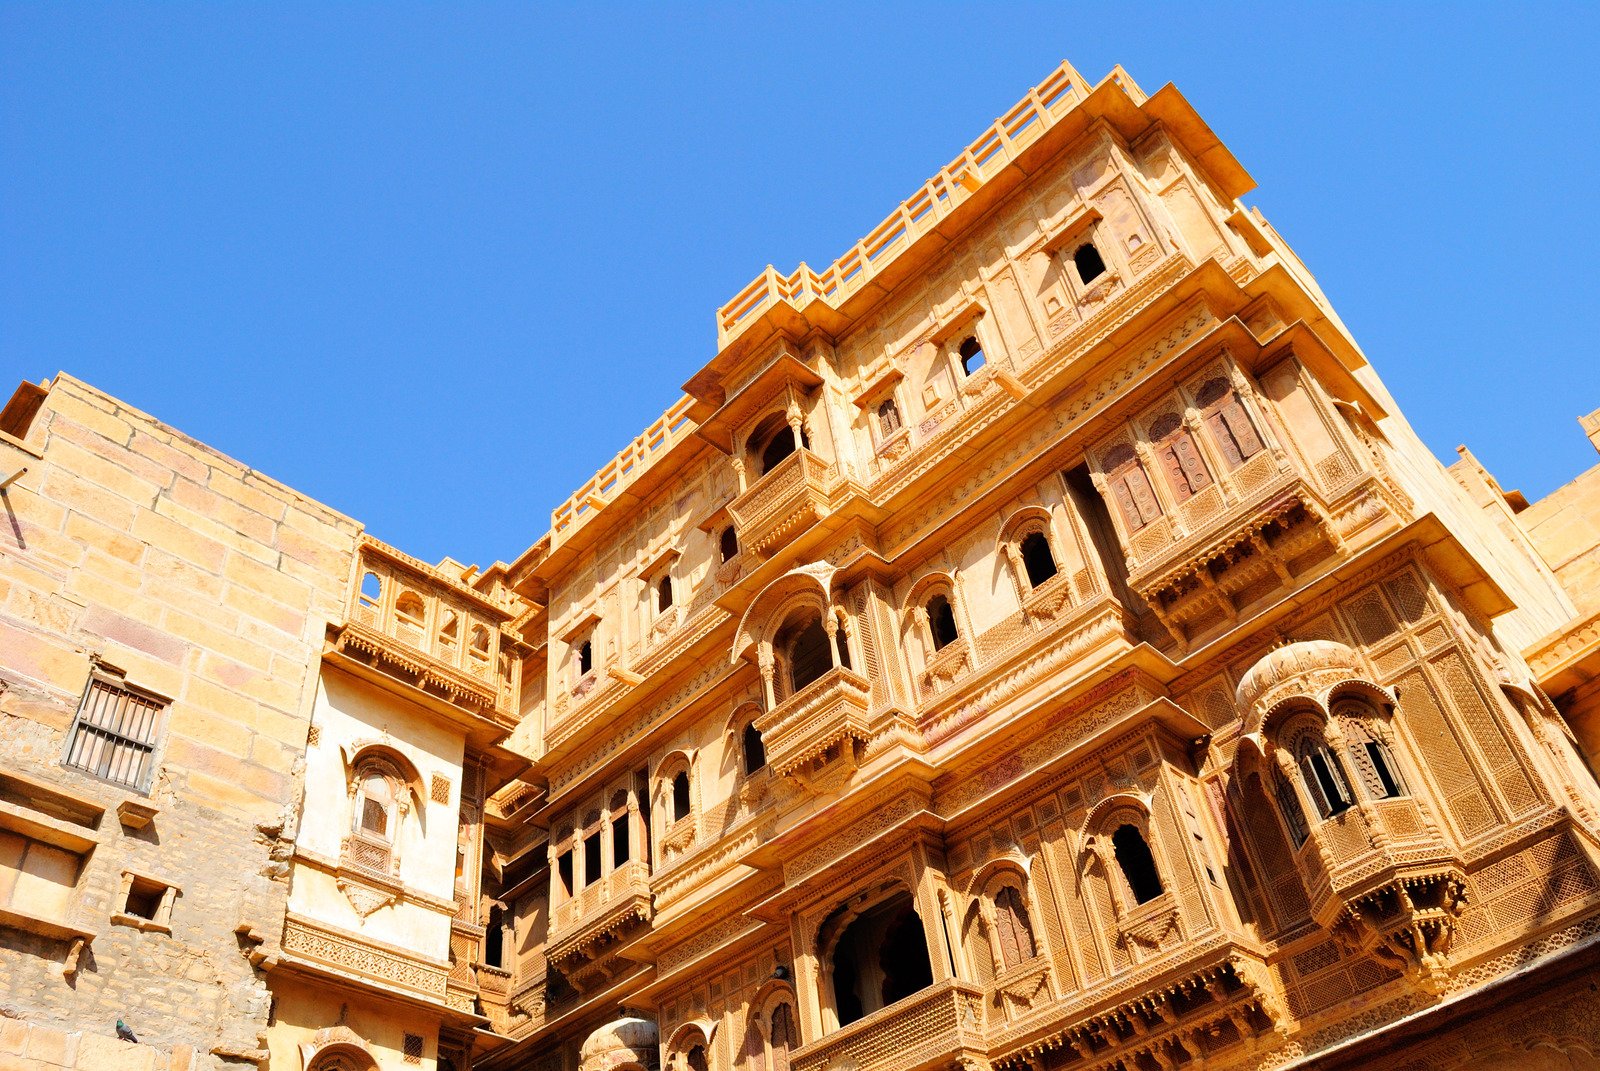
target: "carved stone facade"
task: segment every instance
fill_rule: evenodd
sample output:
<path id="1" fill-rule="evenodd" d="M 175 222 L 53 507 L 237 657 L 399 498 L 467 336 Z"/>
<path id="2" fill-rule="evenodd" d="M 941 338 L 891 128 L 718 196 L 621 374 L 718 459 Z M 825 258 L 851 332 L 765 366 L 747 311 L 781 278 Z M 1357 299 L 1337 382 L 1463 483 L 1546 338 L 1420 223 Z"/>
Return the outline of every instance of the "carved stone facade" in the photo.
<path id="1" fill-rule="evenodd" d="M 263 709 L 213 712 L 212 730 L 276 725 L 281 784 L 240 765 L 241 783 L 272 787 L 233 846 L 260 856 L 262 907 L 201 951 L 235 982 L 234 1020 L 211 1044 L 157 1035 L 165 1066 L 532 1071 L 1168 1071 L 1181 1068 L 1600 1068 L 1600 1032 L 1587 979 L 1600 955 L 1600 534 L 1600 466 L 1538 504 L 1501 490 L 1468 454 L 1447 470 L 1420 443 L 1304 266 L 1244 196 L 1250 178 L 1172 86 L 1148 96 L 1119 68 L 1095 84 L 1063 64 L 831 267 L 762 274 L 717 313 L 717 352 L 663 416 L 553 514 L 550 530 L 510 565 L 427 564 L 297 504 L 263 530 L 301 601 L 273 636 L 242 622 L 215 649 L 270 645 L 280 687 L 246 677 Z M 10 491 L 28 546 L 6 547 L 7 628 L 5 713 L 23 759 L 1 759 L 0 824 L 11 872 L 36 882 L 64 852 L 91 862 L 29 911 L 0 896 L 7 954 L 32 973 L 81 974 L 115 922 L 140 943 L 193 940 L 195 916 L 133 862 L 151 855 L 96 826 L 114 803 L 122 826 L 187 822 L 185 790 L 230 797 L 199 777 L 175 712 L 170 735 L 122 733 L 99 754 L 158 774 L 105 793 L 73 774 L 75 732 L 106 733 L 103 714 L 189 696 L 186 671 L 128 659 L 193 624 L 151 599 L 109 616 L 109 587 L 21 581 L 50 571 L 158 576 L 180 595 L 210 583 L 143 549 L 121 569 L 99 559 L 138 548 L 72 518 L 122 505 L 101 464 L 77 451 L 118 406 L 68 379 L 18 392 L 0 426 L 28 472 Z M 55 989 L 21 1009 L 32 1025 L 0 1034 L 19 1056 L 89 1041 L 94 1006 Z M 260 571 L 220 555 L 222 601 L 244 615 L 280 610 L 288 595 L 227 589 Z M 128 465 L 175 497 L 181 458 Z M 53 653 L 33 637 L 76 621 L 61 634 L 105 657 Z M 180 539 L 127 506 L 134 535 Z M 78 539 L 91 560 L 43 562 Z M 327 526 L 311 548 L 297 509 Z"/>

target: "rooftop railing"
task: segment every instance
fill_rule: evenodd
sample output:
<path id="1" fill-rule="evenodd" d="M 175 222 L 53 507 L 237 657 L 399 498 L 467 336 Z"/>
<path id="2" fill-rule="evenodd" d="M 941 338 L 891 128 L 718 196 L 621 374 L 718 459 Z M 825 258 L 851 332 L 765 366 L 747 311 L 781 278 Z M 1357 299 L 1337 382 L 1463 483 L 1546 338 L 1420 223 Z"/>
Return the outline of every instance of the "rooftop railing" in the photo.
<path id="1" fill-rule="evenodd" d="M 687 414 L 693 400 L 682 397 L 551 514 L 552 545 L 558 545 L 571 535 L 660 458 L 666 455 L 672 446 L 692 432 L 696 425 Z"/>
<path id="2" fill-rule="evenodd" d="M 832 265 L 819 273 L 803 263 L 791 274 L 781 275 L 770 265 L 717 312 L 719 348 L 726 346 L 767 306 L 782 299 L 799 308 L 816 299 L 836 307 L 941 220 L 961 201 L 977 190 L 1065 115 L 1083 97 L 1073 69 L 1064 62 L 985 132 Z"/>

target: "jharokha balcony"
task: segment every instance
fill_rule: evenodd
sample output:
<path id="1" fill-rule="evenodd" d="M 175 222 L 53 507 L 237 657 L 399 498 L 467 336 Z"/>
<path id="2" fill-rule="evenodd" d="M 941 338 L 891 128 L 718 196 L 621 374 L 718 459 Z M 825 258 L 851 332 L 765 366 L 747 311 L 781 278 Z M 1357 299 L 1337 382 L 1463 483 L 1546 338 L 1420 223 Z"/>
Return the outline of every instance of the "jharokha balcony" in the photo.
<path id="1" fill-rule="evenodd" d="M 443 569 L 433 567 L 369 537 L 361 544 L 358 578 L 344 623 L 329 625 L 326 657 L 386 688 L 404 688 L 413 699 L 419 693 L 429 705 L 460 720 L 483 745 L 517 726 L 520 675 L 514 671 L 523 645 L 508 628 L 518 611 L 517 598 L 499 583 L 489 592 L 481 591 Z"/>
<path id="2" fill-rule="evenodd" d="M 1219 623 L 1236 621 L 1245 607 L 1342 553 L 1369 528 L 1386 531 L 1403 524 L 1411 504 L 1397 488 L 1377 474 L 1360 470 L 1337 454 L 1310 479 L 1281 451 L 1266 449 L 1182 504 L 1173 515 L 1160 517 L 1131 536 L 1129 584 L 1176 635 L 1191 638 Z"/>
<path id="3" fill-rule="evenodd" d="M 650 922 L 653 916 L 649 865 L 641 860 L 635 860 L 618 867 L 553 908 L 546 957 L 548 962 L 562 971 L 573 985 L 583 989 L 598 977 L 608 975 L 614 963 L 608 951 L 625 933 Z"/>
<path id="4" fill-rule="evenodd" d="M 838 481 L 833 467 L 812 451 L 801 447 L 779 462 L 730 503 L 727 509 L 734 520 L 740 546 L 764 557 L 770 556 L 829 512 L 833 492 Z"/>
<path id="5" fill-rule="evenodd" d="M 831 1068 L 848 1067 L 863 1071 L 906 1071 L 967 1066 L 966 1059 L 982 1067 L 986 1058 L 984 990 L 960 980 L 950 980 L 934 985 L 871 1014 L 789 1054 L 791 1071 L 826 1071 Z"/>
<path id="6" fill-rule="evenodd" d="M 869 713 L 871 685 L 866 678 L 846 667 L 835 667 L 758 718 L 755 724 L 765 742 L 767 763 L 774 773 L 806 776 L 837 766 L 854 769 L 857 749 L 869 741 L 874 731 Z"/>

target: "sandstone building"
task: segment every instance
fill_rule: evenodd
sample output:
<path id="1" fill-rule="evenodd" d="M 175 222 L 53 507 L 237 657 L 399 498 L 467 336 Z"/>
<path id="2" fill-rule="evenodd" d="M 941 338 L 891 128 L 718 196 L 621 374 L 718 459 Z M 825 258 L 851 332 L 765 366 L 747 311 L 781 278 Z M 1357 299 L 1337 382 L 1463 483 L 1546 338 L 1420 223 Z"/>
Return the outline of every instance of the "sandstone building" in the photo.
<path id="1" fill-rule="evenodd" d="M 764 273 L 717 312 L 717 351 L 663 416 L 552 514 L 551 528 L 509 565 L 424 564 L 360 527 L 69 377 L 21 387 L 0 416 L 0 1013 L 0 1068 L 540 1071 L 1167 1071 L 1178 1068 L 1600 1068 L 1600 1005 L 1588 980 L 1600 956 L 1600 465 L 1538 503 L 1506 491 L 1467 453 L 1446 469 L 1424 448 L 1305 267 L 1244 196 L 1251 178 L 1173 86 L 1148 96 L 1119 68 L 1094 85 L 1063 64 L 832 266 Z"/>

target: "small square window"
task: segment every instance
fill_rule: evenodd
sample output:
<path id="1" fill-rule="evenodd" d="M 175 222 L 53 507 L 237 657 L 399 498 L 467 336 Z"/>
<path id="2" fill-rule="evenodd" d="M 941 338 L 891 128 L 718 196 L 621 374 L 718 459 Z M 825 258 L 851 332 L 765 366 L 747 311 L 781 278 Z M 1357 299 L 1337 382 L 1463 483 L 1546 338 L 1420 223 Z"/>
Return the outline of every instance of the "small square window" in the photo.
<path id="1" fill-rule="evenodd" d="M 177 889 L 163 882 L 124 871 L 119 911 L 112 917 L 114 922 L 145 930 L 170 933 L 170 916 Z"/>

